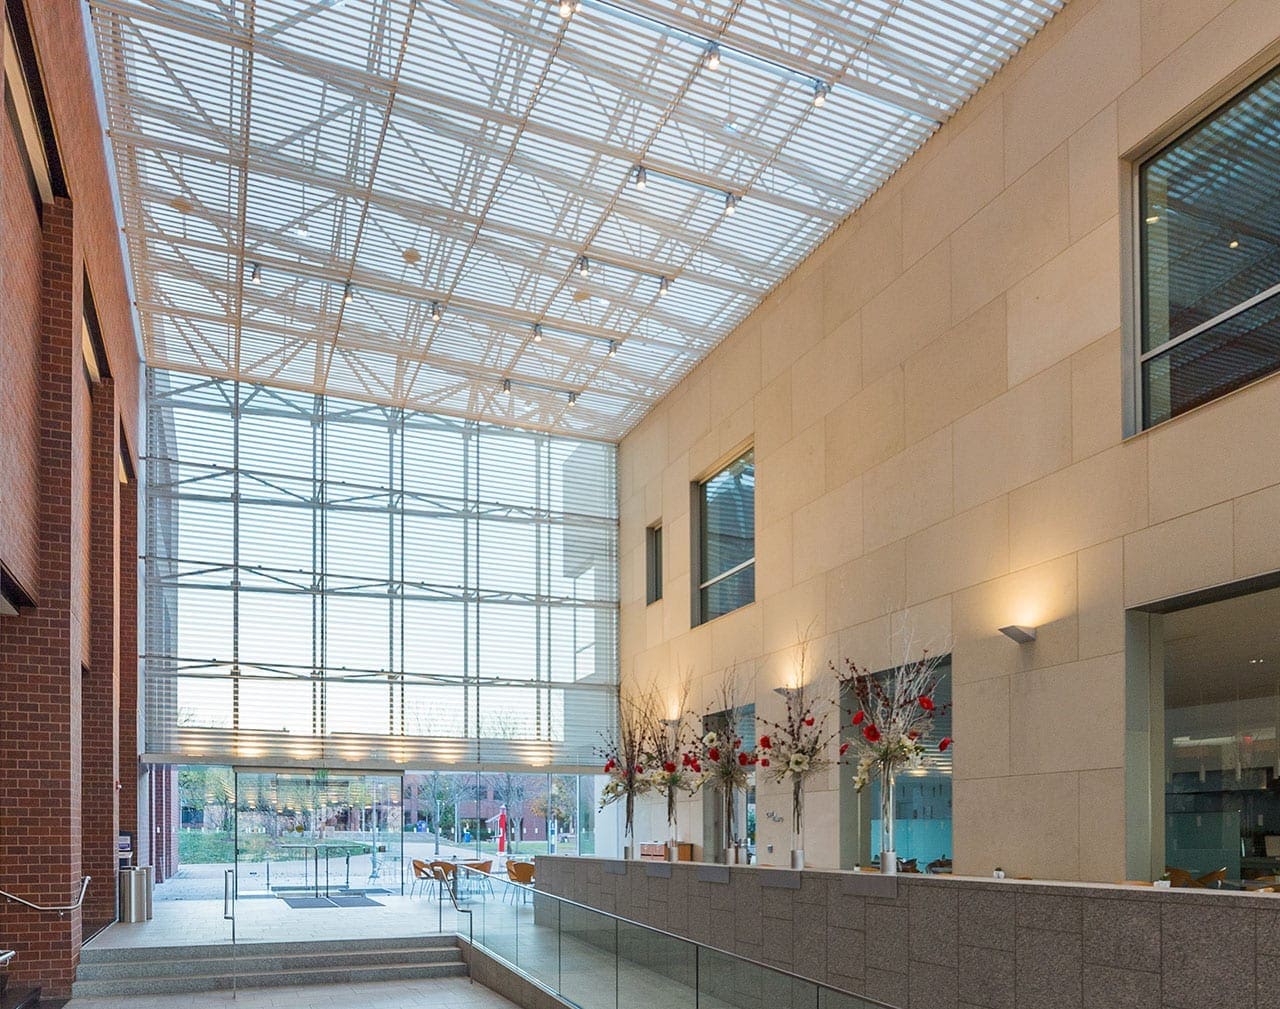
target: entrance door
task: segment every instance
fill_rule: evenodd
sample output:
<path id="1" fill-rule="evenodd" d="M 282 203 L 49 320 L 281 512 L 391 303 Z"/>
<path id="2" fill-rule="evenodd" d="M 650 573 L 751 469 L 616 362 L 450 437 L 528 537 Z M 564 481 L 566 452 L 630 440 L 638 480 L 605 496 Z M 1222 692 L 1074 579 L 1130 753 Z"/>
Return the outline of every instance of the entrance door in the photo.
<path id="1" fill-rule="evenodd" d="M 235 910 L 237 942 L 283 941 L 300 936 L 345 938 L 366 932 L 369 922 L 365 916 L 344 913 L 347 909 L 385 907 L 384 899 L 404 894 L 402 803 L 402 775 L 383 772 L 315 769 L 267 770 L 239 768 L 236 772 Z"/>

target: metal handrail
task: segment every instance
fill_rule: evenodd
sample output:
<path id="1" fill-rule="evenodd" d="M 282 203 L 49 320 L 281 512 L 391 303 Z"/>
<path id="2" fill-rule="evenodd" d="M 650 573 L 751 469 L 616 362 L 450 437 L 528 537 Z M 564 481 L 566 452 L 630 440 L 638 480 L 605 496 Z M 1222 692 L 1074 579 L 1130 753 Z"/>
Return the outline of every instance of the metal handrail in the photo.
<path id="1" fill-rule="evenodd" d="M 73 904 L 58 906 L 46 906 L 37 904 L 4 890 L 0 890 L 0 898 L 29 907 L 38 911 L 47 912 L 57 912 L 60 917 L 81 907 L 83 903 L 87 889 L 92 877 L 87 875 L 82 878 L 80 892 L 78 898 Z"/>
<path id="2" fill-rule="evenodd" d="M 5 967 L 8 963 L 16 954 L 16 950 L 0 950 L 0 967 Z"/>
<path id="3" fill-rule="evenodd" d="M 817 980 L 717 947 L 690 938 L 630 919 L 545 891 L 534 890 L 537 897 L 547 898 L 585 910 L 625 924 L 664 936 L 777 974 L 785 976 L 846 997 L 852 996 L 878 1009 L 896 1009 L 896 1007 L 859 993 L 852 993 Z M 483 873 L 476 869 L 459 865 L 459 869 L 496 879 L 501 883 L 511 886 L 522 886 L 493 873 Z"/>
<path id="4" fill-rule="evenodd" d="M 432 866 L 432 873 L 436 880 L 438 887 L 448 892 L 456 913 L 466 914 L 468 918 L 468 944 L 474 947 L 474 917 L 471 909 L 460 906 L 455 887 L 455 882 L 448 879 L 447 875 L 438 867 Z M 460 865 L 455 868 L 454 878 L 456 882 L 458 868 L 468 868 Z M 438 930 L 442 931 L 442 923 L 438 926 Z M 439 905 L 442 910 L 442 901 L 438 901 Z"/>

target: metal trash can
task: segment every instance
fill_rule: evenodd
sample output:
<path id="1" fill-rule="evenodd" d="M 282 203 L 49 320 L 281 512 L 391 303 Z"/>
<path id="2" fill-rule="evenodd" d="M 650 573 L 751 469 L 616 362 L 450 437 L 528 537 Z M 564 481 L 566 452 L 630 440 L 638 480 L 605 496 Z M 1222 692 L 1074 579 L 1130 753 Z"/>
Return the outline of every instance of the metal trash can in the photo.
<path id="1" fill-rule="evenodd" d="M 150 921 L 153 917 L 154 881 L 154 867 L 149 865 L 140 867 L 139 872 L 144 875 L 144 879 L 143 888 L 145 896 L 145 916 L 143 920 Z"/>
<path id="2" fill-rule="evenodd" d="M 145 921 L 147 908 L 146 875 L 141 869 L 127 868 L 119 871 L 119 921 L 123 923 L 135 923 Z"/>

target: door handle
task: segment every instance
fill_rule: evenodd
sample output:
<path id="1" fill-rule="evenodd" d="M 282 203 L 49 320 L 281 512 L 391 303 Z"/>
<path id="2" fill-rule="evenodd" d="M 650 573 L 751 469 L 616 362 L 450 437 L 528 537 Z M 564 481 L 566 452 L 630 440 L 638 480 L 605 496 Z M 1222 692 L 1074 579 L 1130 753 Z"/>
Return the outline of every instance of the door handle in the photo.
<path id="1" fill-rule="evenodd" d="M 224 920 L 234 920 L 234 897 L 233 893 L 234 879 L 234 869 L 225 869 L 224 874 Z"/>

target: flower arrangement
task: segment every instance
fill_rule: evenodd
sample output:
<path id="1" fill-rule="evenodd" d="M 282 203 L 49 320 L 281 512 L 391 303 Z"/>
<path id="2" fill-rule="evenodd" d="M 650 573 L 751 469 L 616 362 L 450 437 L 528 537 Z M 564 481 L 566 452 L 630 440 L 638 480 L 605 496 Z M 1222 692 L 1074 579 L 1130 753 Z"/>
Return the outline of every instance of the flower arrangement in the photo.
<path id="1" fill-rule="evenodd" d="M 735 826 L 735 795 L 747 789 L 750 783 L 750 775 L 761 759 L 752 746 L 744 746 L 734 723 L 738 712 L 736 676 L 731 671 L 721 685 L 718 702 L 703 716 L 703 725 L 709 729 L 696 744 L 695 751 L 696 766 L 706 768 L 702 783 L 712 786 L 718 793 L 723 803 L 723 848 L 727 858 L 737 842 Z M 766 757 L 764 766 L 770 766 Z"/>
<path id="2" fill-rule="evenodd" d="M 601 792 L 600 809 L 619 801 L 624 801 L 624 837 L 631 838 L 633 834 L 635 798 L 647 792 L 653 785 L 652 775 L 647 774 L 644 762 L 646 743 L 655 708 L 652 693 L 620 697 L 617 734 L 606 738 L 600 752 L 605 758 L 603 773 L 609 778 Z"/>
<path id="3" fill-rule="evenodd" d="M 759 738 L 757 745 L 758 766 L 780 783 L 790 782 L 792 788 L 793 868 L 803 868 L 803 804 L 805 779 L 810 775 L 831 766 L 830 747 L 837 734 L 827 728 L 827 710 L 817 712 L 810 689 L 805 685 L 809 644 L 805 640 L 802 644 L 796 686 L 779 688 L 787 704 L 783 722 L 760 720 L 768 731 Z"/>
<path id="4" fill-rule="evenodd" d="M 905 767 L 921 767 L 930 751 L 935 720 L 950 708 L 934 700 L 944 670 L 939 658 L 925 651 L 918 659 L 907 658 L 886 672 L 872 673 L 846 658 L 844 672 L 831 665 L 844 696 L 852 699 L 850 723 L 856 731 L 852 740 L 842 743 L 839 750 L 841 761 L 856 762 L 854 785 L 860 793 L 878 772 L 881 778 L 882 872 L 894 872 L 896 865 L 885 867 L 888 860 L 897 858 L 893 843 L 894 829 L 893 784 L 897 772 Z M 953 743 L 948 736 L 937 742 L 938 752 L 945 752 Z"/>
<path id="5" fill-rule="evenodd" d="M 650 785 L 667 799 L 667 818 L 672 845 L 671 856 L 674 861 L 677 836 L 677 800 L 682 793 L 690 795 L 695 793 L 703 782 L 701 762 L 692 750 L 693 738 L 684 709 L 688 691 L 686 687 L 680 696 L 679 715 L 670 719 L 652 718 L 646 737 L 644 761 L 649 765 L 648 778 Z M 650 713 L 657 713 L 654 705 Z"/>

